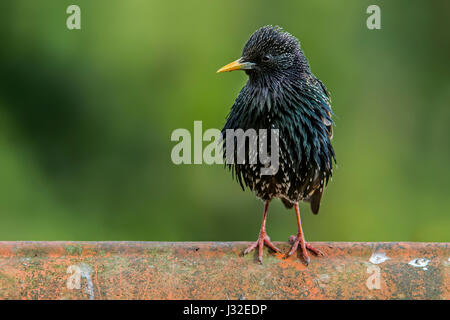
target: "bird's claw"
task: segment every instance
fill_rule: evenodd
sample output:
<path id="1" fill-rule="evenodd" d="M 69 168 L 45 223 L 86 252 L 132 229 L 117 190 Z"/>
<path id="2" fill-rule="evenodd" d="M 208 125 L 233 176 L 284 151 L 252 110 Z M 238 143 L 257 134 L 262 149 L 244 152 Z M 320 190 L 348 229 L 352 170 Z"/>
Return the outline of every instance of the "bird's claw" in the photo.
<path id="1" fill-rule="evenodd" d="M 317 256 L 325 256 L 325 254 L 320 250 L 314 247 L 308 243 L 306 243 L 306 248 L 312 252 Z"/>
<path id="2" fill-rule="evenodd" d="M 262 259 L 264 246 L 265 245 L 271 249 L 276 252 L 281 252 L 281 250 L 276 247 L 270 240 L 270 237 L 264 232 L 260 232 L 258 240 L 251 245 L 245 250 L 243 254 L 245 255 L 249 253 L 255 249 L 257 246 L 258 248 L 258 260 L 261 264 L 262 263 Z"/>
<path id="3" fill-rule="evenodd" d="M 292 245 L 292 246 L 289 252 L 287 253 L 286 258 L 292 255 L 297 249 L 299 245 L 302 252 L 303 257 L 307 266 L 310 262 L 310 258 L 308 253 L 307 250 L 309 250 L 315 254 L 317 256 L 325 256 L 325 254 L 320 250 L 305 242 L 302 236 L 298 234 L 297 236 L 292 235 L 291 237 L 290 235 L 289 241 Z"/>

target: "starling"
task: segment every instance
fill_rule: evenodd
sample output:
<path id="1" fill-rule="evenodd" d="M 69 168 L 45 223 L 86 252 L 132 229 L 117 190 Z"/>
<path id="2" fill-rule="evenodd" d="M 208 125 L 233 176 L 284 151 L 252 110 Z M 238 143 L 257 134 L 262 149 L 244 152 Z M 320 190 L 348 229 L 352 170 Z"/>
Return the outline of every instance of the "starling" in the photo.
<path id="1" fill-rule="evenodd" d="M 242 89 L 232 107 L 222 131 L 223 141 L 226 140 L 227 129 L 241 130 L 278 129 L 279 170 L 273 175 L 262 175 L 258 169 L 267 165 L 259 162 L 255 164 L 247 162 L 226 164 L 243 189 L 248 188 L 265 202 L 263 218 L 258 240 L 244 251 L 244 255 L 258 247 L 258 259 L 262 264 L 263 246 L 267 246 L 276 252 L 281 252 L 271 241 L 266 232 L 266 222 L 269 203 L 273 198 L 280 198 L 287 209 L 295 208 L 297 220 L 298 234 L 290 238 L 292 246 L 287 256 L 292 255 L 299 248 L 307 265 L 310 261 L 308 250 L 317 255 L 324 255 L 321 251 L 305 242 L 300 219 L 299 201 L 309 202 L 313 213 L 318 213 L 322 195 L 332 172 L 335 155 L 331 142 L 333 131 L 333 124 L 329 93 L 323 83 L 313 75 L 297 38 L 277 26 L 264 26 L 253 33 L 243 49 L 241 58 L 221 68 L 217 72 L 244 70 L 248 77 L 248 81 Z"/>

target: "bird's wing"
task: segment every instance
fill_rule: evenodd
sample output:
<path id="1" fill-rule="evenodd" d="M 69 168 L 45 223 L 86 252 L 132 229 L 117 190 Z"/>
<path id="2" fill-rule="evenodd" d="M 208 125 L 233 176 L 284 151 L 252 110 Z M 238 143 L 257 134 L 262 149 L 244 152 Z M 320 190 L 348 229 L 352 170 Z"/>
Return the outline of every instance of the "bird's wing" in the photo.
<path id="1" fill-rule="evenodd" d="M 312 75 L 312 81 L 315 85 L 316 90 L 318 90 L 320 94 L 324 99 L 328 107 L 327 112 L 328 118 L 324 117 L 321 118 L 324 125 L 326 126 L 327 134 L 331 141 L 333 134 L 333 126 L 331 106 L 331 100 L 329 92 L 325 85 L 319 79 Z M 311 211 L 315 214 L 317 214 L 319 210 L 322 196 L 326 183 L 323 183 L 323 178 L 317 172 L 313 179 L 313 186 L 312 190 L 308 196 L 304 201 L 309 202 L 311 207 Z"/>
<path id="2" fill-rule="evenodd" d="M 320 87 L 320 88 L 326 96 L 327 103 L 331 111 L 331 98 L 328 90 L 321 80 L 315 78 Z M 333 123 L 327 119 L 322 118 L 323 123 L 326 125 L 328 133 L 328 137 L 329 136 L 331 140 L 333 136 Z M 331 118 L 332 116 L 331 112 L 328 112 L 329 117 Z"/>

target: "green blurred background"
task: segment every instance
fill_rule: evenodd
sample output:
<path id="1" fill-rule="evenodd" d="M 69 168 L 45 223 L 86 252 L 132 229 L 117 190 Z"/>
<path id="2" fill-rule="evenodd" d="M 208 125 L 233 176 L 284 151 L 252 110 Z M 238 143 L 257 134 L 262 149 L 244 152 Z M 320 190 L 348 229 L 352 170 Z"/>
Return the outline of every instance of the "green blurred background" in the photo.
<path id="1" fill-rule="evenodd" d="M 222 128 L 226 116 L 247 76 L 242 72 L 216 75 L 217 68 L 239 57 L 243 46 L 252 32 L 266 24 L 279 25 L 299 38 L 313 71 L 331 91 L 336 119 L 334 142 L 338 163 L 334 178 L 326 191 L 319 216 L 313 216 L 307 205 L 302 205 L 304 230 L 309 241 L 450 241 L 449 149 L 450 91 L 449 57 L 450 1 L 334 1 L 229 1 L 47 0 L 1 0 L 0 5 L 0 240 L 210 240 L 256 240 L 264 204 L 248 191 L 243 192 L 221 165 L 174 165 L 171 161 L 171 132 L 177 128 L 193 129 L 193 120 L 203 120 L 203 128 Z M 268 231 L 273 240 L 285 240 L 296 231 L 295 212 L 286 210 L 279 201 L 274 201 L 269 212 Z M 66 27 L 66 7 L 78 3 L 82 12 L 82 31 L 69 31 Z M 382 30 L 366 29 L 366 9 L 371 3 L 381 6 Z"/>

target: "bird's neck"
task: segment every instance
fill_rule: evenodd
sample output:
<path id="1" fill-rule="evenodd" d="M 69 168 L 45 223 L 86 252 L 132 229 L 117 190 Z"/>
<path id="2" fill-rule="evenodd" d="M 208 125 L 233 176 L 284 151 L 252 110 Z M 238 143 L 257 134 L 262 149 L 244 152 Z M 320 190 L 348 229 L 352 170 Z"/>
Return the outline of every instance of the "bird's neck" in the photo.
<path id="1" fill-rule="evenodd" d="M 289 69 L 271 70 L 267 72 L 262 72 L 255 70 L 246 70 L 247 75 L 249 76 L 249 80 L 248 84 L 256 90 L 262 89 L 266 89 L 273 90 L 282 88 L 284 86 L 289 86 L 294 85 L 303 78 L 308 77 L 311 73 L 307 61 L 298 59 L 294 63 Z"/>
<path id="2" fill-rule="evenodd" d="M 248 99 L 244 99 L 251 109 L 259 117 L 270 117 L 270 114 L 283 114 L 292 112 L 294 105 L 296 109 L 310 109 L 312 105 L 305 103 L 300 103 L 303 98 L 303 90 L 308 91 L 310 84 L 309 78 L 313 77 L 309 70 L 292 70 L 291 68 L 290 72 L 265 74 L 257 74 L 250 76 L 246 86 L 246 95 Z"/>

